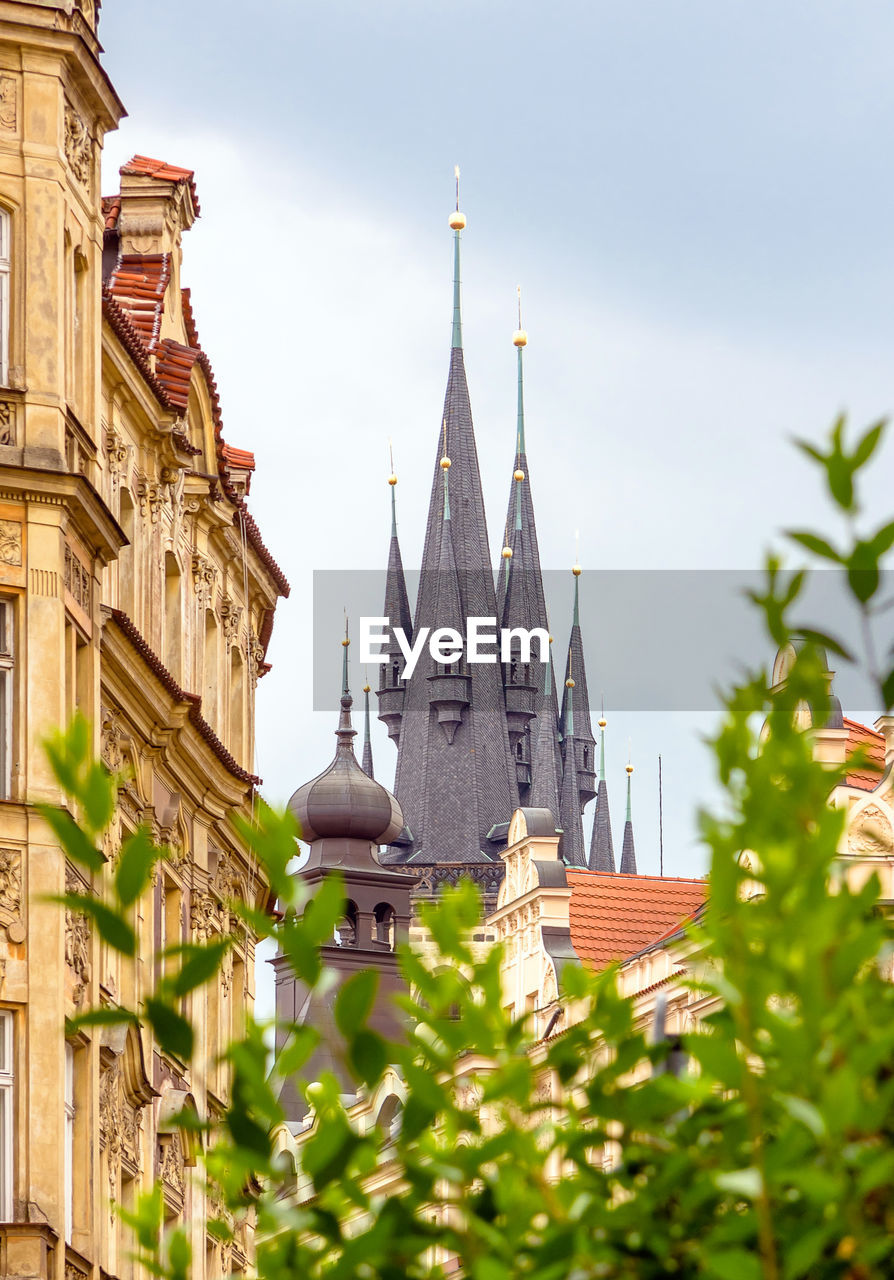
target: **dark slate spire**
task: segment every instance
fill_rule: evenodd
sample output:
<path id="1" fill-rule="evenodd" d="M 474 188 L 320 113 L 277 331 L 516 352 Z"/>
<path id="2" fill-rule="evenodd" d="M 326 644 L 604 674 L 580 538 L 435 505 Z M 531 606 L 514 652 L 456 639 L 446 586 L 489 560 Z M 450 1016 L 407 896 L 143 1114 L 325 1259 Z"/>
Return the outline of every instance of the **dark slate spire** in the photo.
<path id="1" fill-rule="evenodd" d="M 374 780 L 374 774 L 370 732 L 370 704 L 369 700 L 370 688 L 368 683 L 363 686 L 364 698 L 364 741 L 362 759 L 362 769 L 369 778 Z"/>
<path id="2" fill-rule="evenodd" d="M 542 709 L 536 721 L 536 736 L 532 765 L 533 775 L 528 807 L 549 809 L 557 822 L 560 811 L 559 801 L 558 780 L 561 775 L 561 758 L 559 749 L 557 717 L 552 709 L 554 704 L 552 693 L 551 666 L 549 659 L 544 665 L 544 679 Z"/>
<path id="3" fill-rule="evenodd" d="M 627 793 L 626 818 L 623 838 L 622 853 L 620 867 L 620 872 L 624 874 L 636 874 L 637 872 L 631 804 L 631 778 L 633 771 L 633 765 L 629 763 L 626 767 L 627 777 Z"/>
<path id="4" fill-rule="evenodd" d="M 489 839 L 489 832 L 508 821 L 519 800 L 510 748 L 500 664 L 471 664 L 467 673 L 446 673 L 432 658 L 427 643 L 406 688 L 395 784 L 409 832 L 392 851 L 393 858 L 420 866 L 449 862 L 499 862 L 499 841 Z M 490 565 L 484 505 L 461 341 L 459 245 L 465 218 L 458 210 L 449 219 L 455 233 L 454 322 L 449 374 L 437 454 L 450 462 L 448 490 L 439 460 L 435 464 L 413 633 L 449 624 L 440 616 L 442 564 L 451 560 L 455 569 L 446 576 L 456 584 L 460 619 L 497 616 L 495 589 Z M 445 725 L 451 723 L 432 714 L 433 690 L 443 692 L 443 678 L 451 679 L 459 694 L 463 684 L 469 695 L 450 741 Z M 444 519 L 448 500 L 451 518 Z"/>
<path id="5" fill-rule="evenodd" d="M 548 623 L 526 453 L 524 397 L 524 351 L 528 340 L 526 331 L 521 326 L 521 307 L 519 290 L 518 328 L 512 336 L 517 353 L 517 420 L 514 465 L 507 509 L 506 542 L 503 551 L 503 571 L 498 573 L 499 621 L 502 628 L 541 628 L 548 633 Z M 518 660 L 503 667 L 510 735 L 521 801 L 528 805 L 533 763 L 532 757 L 537 741 L 537 723 L 530 713 L 539 716 L 544 705 L 544 674 L 539 652 L 535 645 L 530 663 L 521 668 Z M 550 683 L 548 720 L 557 722 L 557 701 Z M 531 690 L 526 695 L 521 688 Z"/>
<path id="6" fill-rule="evenodd" d="M 579 799 L 579 783 L 577 770 L 574 729 L 574 703 L 569 699 L 568 708 L 567 731 L 564 742 L 564 767 L 560 803 L 560 824 L 562 832 L 559 844 L 559 854 L 567 867 L 587 868 L 587 861 Z M 566 681 L 566 691 L 569 696 L 573 694 L 574 682 L 570 674 Z"/>
<path id="7" fill-rule="evenodd" d="M 391 533 L 383 615 L 389 618 L 388 639 L 382 650 L 388 660 L 380 667 L 379 686 L 377 693 L 379 704 L 378 718 L 386 724 L 390 738 L 397 744 L 399 740 L 406 686 L 400 675 L 404 665 L 403 655 L 394 635 L 394 627 L 401 627 L 409 641 L 412 634 L 412 621 L 397 531 L 396 510 L 396 493 L 397 477 L 394 471 L 392 458 L 392 471 L 387 480 L 391 488 Z"/>
<path id="8" fill-rule="evenodd" d="M 595 780 L 595 740 L 591 727 L 585 663 L 580 624 L 579 605 L 579 579 L 581 572 L 580 565 L 576 563 L 572 569 L 575 578 L 573 618 L 566 663 L 566 684 L 560 720 L 560 730 L 563 740 L 569 735 L 569 712 L 573 703 L 573 715 L 576 761 L 580 798 L 581 812 L 596 793 Z M 575 676 L 570 687 L 567 682 L 573 670 Z"/>
<path id="9" fill-rule="evenodd" d="M 600 749 L 599 772 L 594 819 L 591 841 L 589 865 L 591 870 L 615 873 L 613 843 L 605 769 L 605 728 L 607 723 L 603 714 L 598 722 L 600 730 Z"/>

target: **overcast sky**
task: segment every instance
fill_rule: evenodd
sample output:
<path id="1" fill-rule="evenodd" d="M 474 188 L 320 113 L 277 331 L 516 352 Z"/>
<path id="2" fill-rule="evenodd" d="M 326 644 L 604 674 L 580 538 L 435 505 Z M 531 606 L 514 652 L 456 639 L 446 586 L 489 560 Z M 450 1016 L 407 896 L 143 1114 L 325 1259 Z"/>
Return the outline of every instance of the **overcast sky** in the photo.
<path id="1" fill-rule="evenodd" d="M 334 715 L 313 711 L 310 645 L 312 571 L 384 567 L 389 531 L 387 438 L 393 438 L 404 563 L 417 566 L 448 365 L 451 311 L 453 163 L 462 165 L 465 350 L 495 560 L 513 461 L 515 418 L 515 287 L 524 286 L 529 464 L 544 568 L 568 571 L 578 530 L 585 569 L 739 569 L 755 566 L 782 526 L 829 523 L 814 474 L 789 443 L 792 435 L 818 437 L 843 407 L 861 426 L 892 408 L 894 185 L 892 163 L 894 8 L 880 0 L 572 2 L 517 0 L 304 0 L 153 2 L 105 0 L 100 30 L 107 68 L 131 115 L 106 143 L 105 190 L 115 190 L 116 168 L 135 151 L 195 169 L 203 216 L 185 240 L 183 278 L 221 390 L 226 440 L 257 454 L 250 506 L 294 589 L 279 608 L 270 655 L 275 667 L 259 686 L 258 767 L 267 797 L 280 803 L 332 758 Z M 711 715 L 612 710 L 613 673 L 589 667 L 590 693 L 605 691 L 616 846 L 620 844 L 627 737 L 632 747 L 640 870 L 658 872 L 657 754 L 664 756 L 666 870 L 697 876 L 704 868 L 691 814 L 710 792 L 710 773 L 698 739 Z M 890 505 L 891 441 L 871 490 L 877 514 Z M 393 776 L 394 750 L 376 725 L 376 769 L 386 784 Z M 568 600 L 552 604 L 558 645 L 567 643 Z M 729 656 L 706 649 L 705 668 L 721 673 Z M 600 615 L 599 626 L 623 634 L 628 618 Z M 333 635 L 331 667 L 334 688 L 341 652 Z"/>

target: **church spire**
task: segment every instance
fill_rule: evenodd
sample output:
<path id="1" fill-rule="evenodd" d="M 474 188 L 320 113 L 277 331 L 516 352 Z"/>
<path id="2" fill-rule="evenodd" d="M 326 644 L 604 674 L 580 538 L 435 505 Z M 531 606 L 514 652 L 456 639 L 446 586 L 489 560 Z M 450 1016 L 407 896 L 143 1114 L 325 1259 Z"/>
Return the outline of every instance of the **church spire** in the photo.
<path id="1" fill-rule="evenodd" d="M 615 873 L 615 866 L 612 834 L 605 768 L 605 734 L 606 720 L 603 712 L 598 723 L 600 731 L 600 743 L 599 770 L 595 810 L 590 851 L 589 866 L 591 870 Z"/>
<path id="2" fill-rule="evenodd" d="M 624 874 L 636 874 L 637 871 L 632 816 L 631 799 L 631 778 L 634 770 L 632 765 L 629 761 L 626 767 L 627 779 L 627 789 L 626 816 L 621 857 L 620 872 Z"/>
<path id="3" fill-rule="evenodd" d="M 566 866 L 586 869 L 587 863 L 579 798 L 579 784 L 575 746 L 573 701 L 569 701 L 564 750 L 564 766 L 560 804 L 560 823 L 562 832 L 559 844 L 559 853 Z M 570 672 L 566 681 L 566 690 L 569 697 L 573 692 L 575 682 Z"/>
<path id="4" fill-rule="evenodd" d="M 406 689 L 394 787 L 406 818 L 407 833 L 390 858 L 419 868 L 444 862 L 465 863 L 484 889 L 489 909 L 495 892 L 493 874 L 475 868 L 492 862 L 502 867 L 499 852 L 510 816 L 518 804 L 518 788 L 510 746 L 500 664 L 437 661 L 425 645 Z M 461 341 L 459 235 L 467 222 L 457 208 L 448 219 L 454 235 L 454 328 L 447 388 L 441 417 L 413 630 L 457 625 L 464 632 L 466 618 L 498 616 L 494 578 L 491 570 L 483 495 Z M 440 458 L 449 456 L 451 463 L 446 490 Z"/>
<path id="5" fill-rule="evenodd" d="M 455 168 L 456 192 L 456 205 L 455 210 L 450 216 L 449 225 L 454 232 L 454 266 L 452 346 L 453 349 L 462 349 L 461 282 L 461 233 L 466 225 L 466 218 L 459 208 L 459 182 L 460 172 L 458 164 Z"/>
<path id="6" fill-rule="evenodd" d="M 364 697 L 364 740 L 361 766 L 364 772 L 369 778 L 374 780 L 374 774 L 370 730 L 370 706 L 369 695 L 371 690 L 369 684 L 365 683 L 363 687 Z"/>
<path id="7" fill-rule="evenodd" d="M 377 694 L 379 704 L 378 717 L 387 727 L 389 736 L 395 743 L 399 742 L 405 696 L 405 686 L 401 676 L 405 659 L 394 635 L 394 629 L 400 626 L 409 640 L 412 634 L 412 622 L 397 530 L 396 505 L 396 488 L 398 479 L 394 470 L 393 453 L 388 481 L 391 492 L 391 534 L 385 591 L 383 615 L 389 618 L 388 640 L 383 650 L 388 660 L 380 668 L 379 687 Z"/>
<path id="8" fill-rule="evenodd" d="M 537 734 L 532 764 L 532 782 L 528 803 L 529 807 L 549 809 L 555 821 L 558 822 L 560 812 L 558 782 L 561 775 L 561 759 L 558 743 L 557 720 L 552 690 L 550 654 L 543 665 L 544 675 L 541 710 L 536 722 Z"/>
<path id="9" fill-rule="evenodd" d="M 574 597 L 573 614 L 566 666 L 566 685 L 560 720 L 560 730 L 563 740 L 571 735 L 575 741 L 581 812 L 595 794 L 595 740 L 591 727 L 585 663 L 580 621 L 579 580 L 582 571 L 579 562 L 571 566 L 574 577 Z M 567 683 L 573 669 L 575 679 Z"/>

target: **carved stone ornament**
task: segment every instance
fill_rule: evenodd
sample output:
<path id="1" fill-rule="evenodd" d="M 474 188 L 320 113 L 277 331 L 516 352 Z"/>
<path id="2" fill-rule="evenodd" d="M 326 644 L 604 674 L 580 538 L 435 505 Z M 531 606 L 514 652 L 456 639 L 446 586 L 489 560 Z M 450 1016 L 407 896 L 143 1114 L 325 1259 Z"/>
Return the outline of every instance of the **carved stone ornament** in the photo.
<path id="1" fill-rule="evenodd" d="M 15 412 L 14 407 L 10 402 L 0 401 L 0 445 L 12 445 L 16 444 L 15 433 Z"/>
<path id="2" fill-rule="evenodd" d="M 144 478 L 139 481 L 137 488 L 137 493 L 140 505 L 141 514 L 144 519 L 148 516 L 153 524 L 157 523 L 163 506 L 165 497 L 163 487 L 156 483 L 151 483 Z"/>
<path id="3" fill-rule="evenodd" d="M 237 639 L 242 610 L 229 596 L 225 596 L 221 602 L 220 609 L 221 623 L 226 643 L 229 648 Z"/>
<path id="4" fill-rule="evenodd" d="M 219 925 L 219 908 L 215 900 L 209 893 L 193 893 L 192 898 L 190 918 L 191 926 L 197 938 L 203 941 L 208 939 L 217 929 Z"/>
<path id="5" fill-rule="evenodd" d="M 83 186 L 89 189 L 92 159 L 92 142 L 88 129 L 78 113 L 70 103 L 66 102 L 64 117 L 64 146 L 66 159 L 74 175 Z"/>
<path id="6" fill-rule="evenodd" d="M 107 428 L 105 436 L 105 448 L 109 463 L 110 470 L 114 476 L 125 470 L 129 454 L 129 448 L 121 437 L 112 428 Z"/>
<path id="7" fill-rule="evenodd" d="M 102 723 L 101 756 L 103 761 L 112 773 L 119 773 L 125 768 L 127 761 L 126 749 L 130 743 L 130 738 L 124 729 L 120 713 L 117 709 L 102 706 Z"/>
<path id="8" fill-rule="evenodd" d="M 175 1132 L 171 1134 L 160 1136 L 158 1142 L 158 1176 L 164 1187 L 166 1194 L 172 1192 L 176 1200 L 182 1205 L 185 1186 L 184 1158 L 180 1133 Z"/>
<path id="9" fill-rule="evenodd" d="M 22 855 L 20 850 L 0 847 L 0 924 L 6 927 L 9 938 L 14 942 L 24 941 L 25 932 L 22 916 Z"/>
<path id="10" fill-rule="evenodd" d="M 17 87 L 15 79 L 6 75 L 0 75 L 0 129 L 10 132 L 15 132 L 17 119 Z"/>
<path id="11" fill-rule="evenodd" d="M 90 959 L 90 926 L 87 917 L 82 913 L 67 907 L 65 911 L 65 931 L 64 954 L 66 963 L 73 973 L 75 980 L 72 1000 L 77 1008 L 82 1003 L 91 974 Z M 70 894 L 83 892 L 84 888 L 70 869 L 66 867 L 66 892 Z"/>
<path id="12" fill-rule="evenodd" d="M 70 546 L 66 544 L 64 563 L 64 586 L 79 606 L 89 615 L 91 611 L 91 575 Z"/>
<path id="13" fill-rule="evenodd" d="M 256 685 L 260 675 L 261 668 L 264 662 L 265 655 L 264 650 L 255 632 L 252 630 L 251 637 L 249 659 L 252 684 Z"/>
<path id="14" fill-rule="evenodd" d="M 22 524 L 16 521 L 3 519 L 0 522 L 0 564 L 15 566 L 22 566 Z"/>
<path id="15" fill-rule="evenodd" d="M 192 558 L 192 572 L 194 581 L 195 591 L 201 603 L 206 606 L 210 604 L 217 576 L 217 568 L 210 559 L 198 552 L 194 552 Z"/>
<path id="16" fill-rule="evenodd" d="M 848 851 L 853 854 L 873 855 L 890 854 L 894 849 L 894 840 L 891 823 L 887 817 L 877 805 L 870 804 L 860 812 L 852 823 L 848 836 Z"/>
<path id="17" fill-rule="evenodd" d="M 120 1061 L 116 1058 L 101 1067 L 99 1087 L 99 1119 L 101 1147 L 105 1149 L 107 1160 L 107 1170 L 110 1200 L 117 1201 L 118 1175 L 121 1159 L 121 1110 Z"/>

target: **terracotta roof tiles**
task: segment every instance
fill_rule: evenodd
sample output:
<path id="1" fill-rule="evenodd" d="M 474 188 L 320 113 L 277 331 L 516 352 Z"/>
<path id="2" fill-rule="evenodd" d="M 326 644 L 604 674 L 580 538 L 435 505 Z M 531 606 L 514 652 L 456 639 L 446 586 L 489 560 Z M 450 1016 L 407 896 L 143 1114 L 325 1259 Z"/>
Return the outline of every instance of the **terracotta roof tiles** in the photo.
<path id="1" fill-rule="evenodd" d="M 848 733 L 846 748 L 846 757 L 848 761 L 858 749 L 863 751 L 866 764 L 848 773 L 846 780 L 846 785 L 865 791 L 874 791 L 878 785 L 885 768 L 885 740 L 883 735 L 868 727 L 845 717 L 842 722 Z"/>
<path id="2" fill-rule="evenodd" d="M 573 947 L 581 959 L 597 967 L 630 957 L 661 938 L 669 936 L 705 902 L 708 884 L 705 880 L 618 874 L 569 869 L 565 872 L 572 891 L 570 907 L 570 924 Z"/>
<path id="3" fill-rule="evenodd" d="M 185 182 L 189 184 L 193 205 L 196 215 L 201 212 L 194 179 L 194 171 L 169 164 L 163 161 L 140 155 L 135 155 L 119 169 L 119 173 L 124 174 L 146 176 L 176 183 Z"/>

